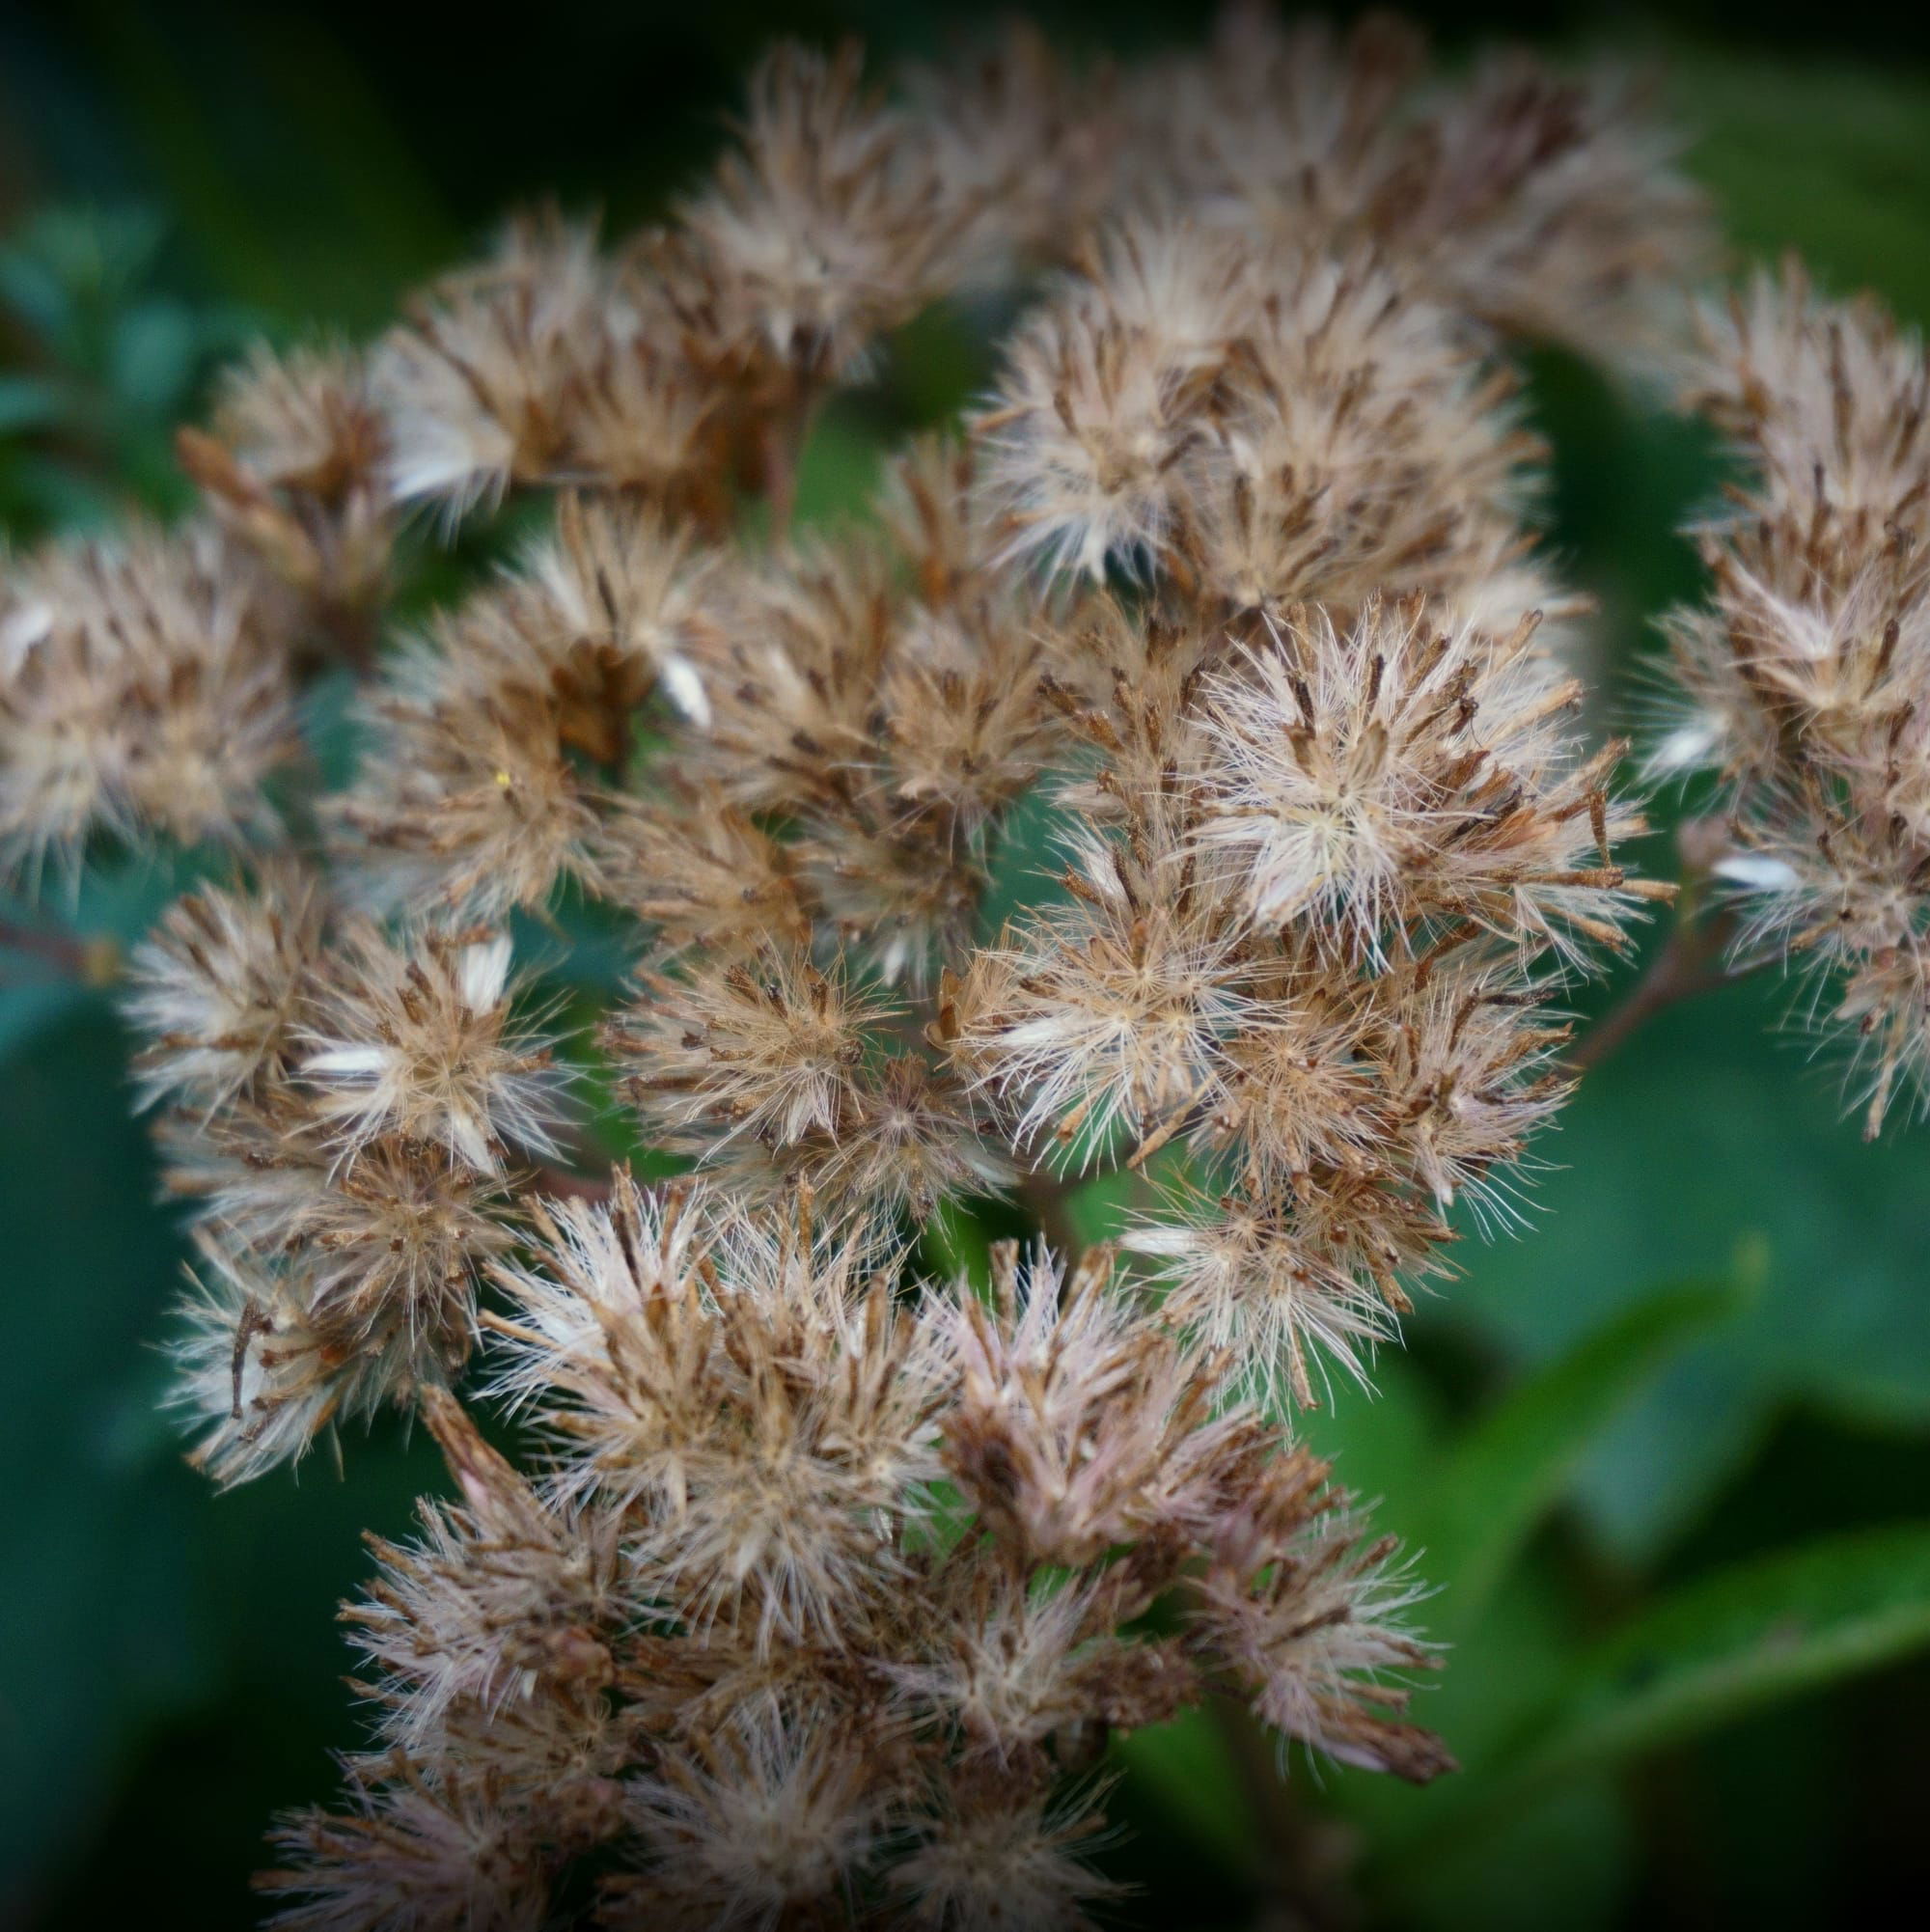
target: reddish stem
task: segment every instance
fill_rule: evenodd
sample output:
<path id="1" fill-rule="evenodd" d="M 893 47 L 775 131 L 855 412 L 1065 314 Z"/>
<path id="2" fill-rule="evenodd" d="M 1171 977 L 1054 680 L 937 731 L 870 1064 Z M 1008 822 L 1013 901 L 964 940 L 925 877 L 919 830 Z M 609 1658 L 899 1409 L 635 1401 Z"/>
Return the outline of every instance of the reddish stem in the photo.
<path id="1" fill-rule="evenodd" d="M 118 952 L 111 941 L 86 939 L 70 932 L 0 918 L 0 952 L 15 952 L 40 961 L 52 968 L 56 975 L 96 986 L 112 980 Z"/>

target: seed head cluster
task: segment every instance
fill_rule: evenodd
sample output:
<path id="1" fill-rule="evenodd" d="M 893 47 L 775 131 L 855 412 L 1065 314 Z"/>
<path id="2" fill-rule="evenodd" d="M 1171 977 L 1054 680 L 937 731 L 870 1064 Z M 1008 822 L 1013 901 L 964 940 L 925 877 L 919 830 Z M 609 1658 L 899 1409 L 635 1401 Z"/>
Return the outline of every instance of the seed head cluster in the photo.
<path id="1" fill-rule="evenodd" d="M 1669 713 L 1650 757 L 1660 771 L 1715 773 L 1727 837 L 1713 880 L 1737 905 L 1741 957 L 1784 956 L 1807 970 L 1809 1019 L 1851 1041 L 1867 1133 L 1874 1136 L 1894 1100 L 1924 1102 L 1930 1071 L 1930 373 L 1922 343 L 1871 299 L 1825 300 L 1794 262 L 1703 311 L 1699 354 L 1691 365 L 1692 395 L 1735 440 L 1746 479 L 1698 535 L 1714 584 L 1708 604 L 1672 615 Z"/>
<path id="2" fill-rule="evenodd" d="M 746 1219 L 708 1190 L 677 1185 L 651 1199 L 620 1176 L 607 1202 L 537 1207 L 517 1258 L 494 1264 L 501 1352 L 488 1386 L 538 1445 L 534 1477 L 518 1474 L 445 1389 L 425 1392 L 423 1413 L 446 1453 L 461 1501 L 427 1504 L 416 1541 L 376 1547 L 380 1577 L 349 1614 L 378 1716 L 372 1751 L 350 1762 L 351 1811 L 289 1821 L 273 1890 L 296 1897 L 288 1923 L 539 1924 L 567 1866 L 595 1859 L 606 1924 L 1075 1924 L 1114 1889 L 1087 1859 L 1101 1827 L 1089 1763 L 1107 1730 L 1163 1722 L 1211 1690 L 1242 1698 L 1282 1733 L 1354 1762 L 1424 1780 L 1447 1763 L 1438 1743 L 1404 1721 L 1398 1677 L 1433 1661 L 1404 1622 L 1415 1589 L 1281 1424 L 1227 1395 L 1223 1356 L 1195 1344 L 1095 1252 L 1068 1278 L 1045 1251 L 998 1250 L 986 1297 L 908 1296 L 901 1259 L 804 1217 Z"/>
<path id="3" fill-rule="evenodd" d="M 75 876 L 100 849 L 169 841 L 202 872 L 131 958 L 135 1079 L 199 1251 L 176 1356 L 196 1458 L 223 1484 L 260 1477 L 390 1405 L 421 1413 L 454 1480 L 349 1610 L 374 1725 L 337 1810 L 287 1820 L 268 1886 L 293 1927 L 529 1932 L 583 1909 L 610 1927 L 1082 1927 L 1107 1906 L 1106 1744 L 1214 1696 L 1335 1759 L 1424 1780 L 1450 1760 L 1404 1713 L 1410 1676 L 1438 1661 L 1408 1621 L 1420 1588 L 1293 1432 L 1335 1370 L 1358 1375 L 1460 1230 L 1515 1219 L 1524 1149 L 1569 1094 L 1563 999 L 1670 889 L 1632 877 L 1617 851 L 1643 823 L 1568 665 L 1586 610 L 1535 543 L 1541 452 L 1517 400 L 1508 338 L 1545 336 L 1629 372 L 1668 366 L 1710 235 L 1634 84 L 1505 57 L 1440 85 L 1408 30 L 1378 17 L 1340 37 L 1236 6 L 1204 50 L 1138 69 L 1080 69 L 1023 27 L 958 64 L 868 76 L 858 52 L 779 48 L 754 73 L 729 152 L 650 229 L 615 241 L 545 210 L 415 295 L 380 340 L 254 354 L 179 446 L 204 506 L 183 524 L 10 560 L 0 580 L 0 866 L 18 882 Z M 1666 759 L 1720 766 L 1735 805 L 1735 883 L 1775 891 L 1751 930 L 1825 959 L 1879 1057 L 1877 1101 L 1930 1059 L 1925 933 L 1923 362 L 1914 343 L 1785 281 L 1709 322 L 1703 393 L 1759 469 L 1744 511 L 1708 536 L 1719 601 L 1675 632 L 1693 711 Z M 897 453 L 850 526 L 796 528 L 798 462 L 825 399 L 880 367 L 899 327 L 942 301 L 1012 318 L 973 411 Z M 508 504 L 531 531 L 467 593 L 400 621 L 425 525 L 483 524 Z M 310 698 L 350 686 L 353 773 L 324 782 Z M 1104 1173 L 1128 1201 L 1117 1243 L 1082 1244 L 1072 1189 Z M 1042 1237 L 968 1266 L 974 1217 L 1018 1212 Z M 679 1178 L 645 1189 L 608 1152 L 626 1145 Z"/>

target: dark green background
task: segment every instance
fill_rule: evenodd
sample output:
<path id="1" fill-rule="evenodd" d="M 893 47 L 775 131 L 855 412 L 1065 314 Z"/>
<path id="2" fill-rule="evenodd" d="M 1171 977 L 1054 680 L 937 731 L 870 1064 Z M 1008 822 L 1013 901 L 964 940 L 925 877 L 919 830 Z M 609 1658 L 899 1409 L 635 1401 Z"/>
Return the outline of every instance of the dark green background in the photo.
<path id="1" fill-rule="evenodd" d="M 440 29 L 390 6 L 233 11 L 90 6 L 0 14 L 0 516 L 16 538 L 115 516 L 131 495 L 172 504 L 166 428 L 193 408 L 212 362 L 257 327 L 377 326 L 405 283 L 469 246 L 509 202 L 542 192 L 635 219 L 702 160 L 740 70 L 771 30 L 861 31 L 885 50 L 942 48 L 945 11 L 882 4 L 860 8 L 545 6 L 505 22 L 477 10 Z M 364 1572 L 360 1530 L 400 1531 L 434 1464 L 392 1426 L 349 1443 L 345 1482 L 322 1459 L 220 1499 L 187 1472 L 156 1405 L 165 1371 L 154 1350 L 180 1259 L 141 1129 L 127 1118 L 124 1040 L 107 1004 L 7 954 L 0 977 L 0 1922 L 245 1924 L 255 1917 L 244 1884 L 270 1810 L 323 1796 L 354 1727 L 334 1605 Z M 1469 1629 L 1424 1714 L 1474 1759 L 1537 1686 L 1674 1587 L 1812 1536 L 1930 1515 L 1930 1141 L 1903 1121 L 1874 1149 L 1839 1121 L 1832 1071 L 1778 1024 L 1788 996 L 1765 980 L 1676 1011 L 1594 1077 L 1545 1147 L 1534 1225 L 1517 1240 L 1463 1249 L 1466 1277 L 1420 1311 L 1372 1407 L 1345 1397 L 1312 1427 L 1397 1529 L 1456 1439 L 1508 1389 L 1671 1281 L 1740 1281 L 1737 1305 L 1617 1408 L 1508 1583 Z M 1847 1923 L 1905 1887 L 1924 1896 L 1930 1668 L 1919 1655 L 1501 1807 L 1428 1852 L 1426 1808 L 1451 1802 L 1294 1762 L 1294 1830 L 1422 1847 L 1362 1866 L 1369 1921 L 1447 1927 Z M 1492 27 L 1667 56 L 1674 103 L 1741 251 L 1801 247 L 1831 283 L 1878 287 L 1911 318 L 1930 318 L 1930 91 L 1921 28 L 1844 8 L 1752 7 L 1746 34 L 1707 5 L 1641 23 L 1601 9 L 1428 10 L 1452 52 Z M 1714 453 L 1693 428 L 1638 407 L 1561 356 L 1532 357 L 1532 407 L 1558 448 L 1551 542 L 1606 609 L 1612 708 L 1624 711 L 1655 611 L 1696 589 L 1693 558 L 1669 530 L 1716 486 Z M 1114 1863 L 1145 1889 L 1126 1917 L 1152 1923 L 1254 1923 L 1266 1862 L 1211 1726 L 1135 1747 L 1119 1805 L 1139 1833 Z M 879 387 L 833 413 L 807 462 L 806 510 L 831 514 L 860 493 L 884 441 L 954 406 L 984 375 L 983 352 L 943 317 L 897 343 Z M 1132 50 L 1195 27 L 1179 9 L 1123 5 L 1042 9 L 1075 41 Z M 90 884 L 76 917 L 86 929 L 133 933 L 171 886 L 152 868 Z"/>

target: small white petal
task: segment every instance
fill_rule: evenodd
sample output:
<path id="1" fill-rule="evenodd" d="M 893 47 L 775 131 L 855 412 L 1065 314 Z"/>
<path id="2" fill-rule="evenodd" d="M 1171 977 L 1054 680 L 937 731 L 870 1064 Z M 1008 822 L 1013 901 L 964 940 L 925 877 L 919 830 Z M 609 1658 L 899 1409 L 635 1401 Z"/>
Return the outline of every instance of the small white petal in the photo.
<path id="1" fill-rule="evenodd" d="M 1738 853 L 1723 858 L 1713 869 L 1715 875 L 1751 891 L 1768 892 L 1786 892 L 1796 890 L 1801 884 L 1800 874 L 1788 862 L 1764 853 Z"/>
<path id="2" fill-rule="evenodd" d="M 395 1057 L 393 1049 L 379 1045 L 343 1045 L 311 1055 L 304 1063 L 303 1071 L 310 1074 L 328 1074 L 354 1077 L 372 1077 L 379 1075 L 389 1067 Z"/>
<path id="3" fill-rule="evenodd" d="M 19 670 L 28 653 L 51 631 L 55 615 L 52 605 L 43 600 L 24 602 L 0 624 L 0 668 L 11 674 Z"/>
<path id="4" fill-rule="evenodd" d="M 664 658 L 659 673 L 659 678 L 667 698 L 685 719 L 700 730 L 706 730 L 711 726 L 713 713 L 701 675 L 687 659 L 671 653 Z"/>
<path id="5" fill-rule="evenodd" d="M 1162 1226 L 1149 1224 L 1131 1228 L 1120 1237 L 1120 1246 L 1130 1251 L 1147 1256 L 1175 1256 L 1189 1253 L 1199 1244 L 1197 1230 L 1187 1226 Z"/>
<path id="6" fill-rule="evenodd" d="M 1711 720 L 1696 720 L 1678 727 L 1668 734 L 1655 749 L 1647 761 L 1649 770 L 1658 775 L 1690 771 L 1705 765 L 1721 741 L 1721 732 Z"/>
<path id="7" fill-rule="evenodd" d="M 500 1004 L 507 980 L 512 948 L 511 939 L 505 933 L 485 942 L 464 948 L 458 960 L 458 982 L 462 1001 L 473 1012 L 485 1012 Z"/>

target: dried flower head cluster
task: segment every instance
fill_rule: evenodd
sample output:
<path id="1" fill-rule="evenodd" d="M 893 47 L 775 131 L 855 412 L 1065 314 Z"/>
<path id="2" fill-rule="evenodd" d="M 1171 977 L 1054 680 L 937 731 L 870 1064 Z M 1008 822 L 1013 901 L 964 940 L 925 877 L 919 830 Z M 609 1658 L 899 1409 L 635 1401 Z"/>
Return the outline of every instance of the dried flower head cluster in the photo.
<path id="1" fill-rule="evenodd" d="M 565 1867 L 593 1854 L 604 1863 L 599 1917 L 609 1925 L 838 1924 L 895 1917 L 934 1925 L 1072 1925 L 1113 1888 L 1083 1857 L 1099 1827 L 1088 1767 L 1107 1728 L 1161 1722 L 1214 1685 L 1247 1698 L 1280 1731 L 1356 1762 L 1421 1779 L 1443 1767 L 1440 1747 L 1399 1718 L 1404 1694 L 1385 1677 L 1431 1661 L 1401 1620 L 1413 1590 L 1282 1427 L 1222 1397 L 1220 1366 L 1090 1257 L 1066 1281 L 1049 1256 L 1000 1252 L 988 1299 L 903 1298 L 899 1263 L 797 1218 L 751 1223 L 680 1187 L 651 1201 L 620 1178 L 609 1202 L 540 1210 L 526 1258 L 494 1269 L 510 1310 L 493 1385 L 549 1449 L 533 1482 L 487 1445 L 455 1398 L 437 1390 L 424 1403 L 463 1500 L 427 1506 L 420 1539 L 378 1549 L 382 1576 L 351 1614 L 379 1712 L 377 1747 L 352 1766 L 354 1812 L 291 1820 L 282 1835 L 291 1923 L 540 1924 Z"/>
<path id="2" fill-rule="evenodd" d="M 263 871 L 252 896 L 210 886 L 178 902 L 133 958 L 127 1014 L 150 1039 L 134 1069 L 145 1099 L 161 1107 L 168 1187 L 193 1203 L 204 1264 L 180 1350 L 180 1399 L 203 1433 L 195 1456 L 225 1482 L 301 1454 L 337 1419 L 446 1383 L 467 1362 L 476 1339 L 478 1277 L 513 1240 L 509 1167 L 517 1155 L 550 1150 L 569 1079 L 546 1036 L 513 1009 L 508 937 L 428 930 L 396 936 L 332 906 L 316 876 L 286 864 Z"/>
<path id="3" fill-rule="evenodd" d="M 1719 883 L 1741 902 L 1740 952 L 1793 954 L 1812 972 L 1815 1017 L 1856 1041 L 1870 1135 L 1901 1091 L 1922 1100 L 1930 1068 L 1930 372 L 1922 343 L 1868 299 L 1835 303 L 1817 296 L 1794 262 L 1706 312 L 1694 399 L 1738 440 L 1750 475 L 1729 511 L 1700 533 L 1715 590 L 1707 607 L 1674 614 L 1670 627 L 1676 701 L 1652 757 L 1659 769 L 1719 774 L 1731 847 L 1713 867 Z"/>
<path id="4" fill-rule="evenodd" d="M 10 564 L 0 601 L 0 863 L 23 877 L 151 836 L 232 855 L 138 950 L 126 998 L 140 1083 L 203 1255 L 179 1361 L 201 1460 L 223 1482 L 258 1476 L 389 1401 L 421 1408 L 458 1484 L 353 1611 L 379 1718 L 342 1811 L 286 1828 L 288 1924 L 532 1929 L 579 1900 L 618 1926 L 1078 1926 L 1106 1896 L 1096 1764 L 1109 1735 L 1230 1692 L 1284 1738 L 1419 1780 L 1448 1758 L 1400 1716 L 1414 1590 L 1285 1420 L 1392 1328 L 1416 1283 L 1444 1272 L 1454 1203 L 1507 1220 L 1524 1145 L 1567 1095 L 1559 1001 L 1667 889 L 1628 877 L 1615 847 L 1639 827 L 1558 648 L 1585 610 L 1534 547 L 1538 449 L 1515 404 L 1504 333 L 1541 332 L 1627 367 L 1652 360 L 1708 247 L 1702 216 L 1629 87 L 1508 59 L 1438 88 L 1406 31 L 1374 19 L 1343 39 L 1236 9 L 1205 52 L 1139 71 L 1079 72 L 1019 29 L 980 59 L 868 82 L 857 54 L 781 49 L 757 69 L 733 147 L 660 226 L 613 245 L 551 213 L 514 223 L 490 258 L 425 289 L 381 341 L 250 360 L 180 450 L 207 506 L 185 528 Z M 1859 317 L 1792 321 L 1767 293 L 1742 327 L 1731 408 L 1764 453 L 1763 534 L 1730 534 L 1729 602 L 1884 614 L 1889 643 L 1828 663 L 1703 649 L 1749 799 L 1837 814 L 1825 864 L 1877 875 L 1917 823 L 1893 798 L 1914 768 L 1915 442 L 1886 417 L 1921 367 Z M 817 406 L 932 300 L 995 287 L 1022 307 L 982 408 L 903 452 L 854 529 L 791 531 L 796 464 Z M 449 523 L 548 491 L 548 522 L 497 574 L 398 636 L 399 529 L 424 504 Z M 1015 1198 L 1065 1246 L 1064 1192 L 1099 1170 L 1138 1177 L 1119 1249 L 998 1251 L 989 1283 L 930 1265 L 975 1200 Z M 320 796 L 298 701 L 314 678 L 357 679 L 355 776 Z M 588 1026 L 543 974 L 589 925 L 630 946 L 626 990 Z M 1872 903 L 1831 934 L 1875 1012 L 1917 942 Z M 615 1118 L 695 1173 L 655 1195 L 589 1170 Z M 1834 373 L 1835 414 L 1783 420 L 1812 365 Z M 470 1366 L 521 1472 L 455 1393 Z"/>
<path id="5" fill-rule="evenodd" d="M 173 538 L 141 527 L 120 538 L 49 550 L 8 568 L 0 604 L 0 869 L 36 886 L 49 861 L 71 878 L 94 837 L 158 834 L 184 844 L 241 842 L 273 829 L 274 811 L 265 788 L 298 745 L 281 586 L 210 530 Z"/>
<path id="6" fill-rule="evenodd" d="M 1609 846 L 1637 823 L 1604 789 L 1614 747 L 1585 755 L 1570 718 L 1579 693 L 1537 650 L 1533 612 L 1494 634 L 1418 593 L 1396 601 L 1298 606 L 1240 642 L 1176 615 L 1140 631 L 1109 612 L 1089 643 L 1144 653 L 1138 672 L 1116 666 L 1110 703 L 1089 703 L 1055 684 L 1093 757 L 1066 790 L 1081 810 L 1059 901 L 1021 918 L 944 988 L 940 1032 L 1035 1160 L 1082 1169 L 1184 1149 L 1182 1195 L 1127 1238 L 1138 1251 L 1162 1257 L 1173 1290 L 1169 1309 L 1229 1346 L 1259 1385 L 1283 1377 L 1301 1402 L 1314 1398 L 1307 1342 L 1357 1367 L 1353 1343 L 1384 1333 L 1452 1235 L 1444 1214 L 1462 1192 L 1505 1214 L 1509 1169 L 1567 1087 L 1551 1055 L 1566 1034 L 1547 1008 L 1567 969 L 1619 941 L 1628 914 L 1656 889 L 1625 878 Z"/>

